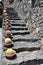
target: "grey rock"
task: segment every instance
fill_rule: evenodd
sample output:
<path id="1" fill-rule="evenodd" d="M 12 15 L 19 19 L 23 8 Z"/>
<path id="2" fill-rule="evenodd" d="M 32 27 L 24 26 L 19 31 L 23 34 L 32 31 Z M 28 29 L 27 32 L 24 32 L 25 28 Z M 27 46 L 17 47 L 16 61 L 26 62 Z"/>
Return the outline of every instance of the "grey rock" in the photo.
<path id="1" fill-rule="evenodd" d="M 15 23 L 11 22 L 11 25 L 14 26 L 24 26 L 22 27 L 26 26 L 25 22 L 24 24 L 20 23 Z"/>
<path id="2" fill-rule="evenodd" d="M 28 35 L 22 35 L 24 36 L 20 35 L 14 36 L 12 40 L 15 41 L 23 41 L 21 40 L 26 41 L 36 41 L 41 39 L 39 37 L 35 37 L 30 34 Z"/>
<path id="3" fill-rule="evenodd" d="M 21 64 L 19 65 L 27 63 L 27 60 L 29 62 L 30 60 L 30 64 L 33 63 L 31 64 L 33 65 L 34 62 L 35 64 L 34 60 L 35 62 L 37 54 L 38 51 L 29 52 L 25 51 L 27 52 L 21 52 L 17 54 L 17 58 L 13 60 L 10 60 L 6 59 L 3 55 L 3 59 L 1 60 L 5 60 L 3 61 L 3 65 L 4 65 L 5 61 L 6 62 L 6 65 L 10 65 L 8 64 L 12 65 L 11 64 L 17 65 Z"/>
<path id="4" fill-rule="evenodd" d="M 11 29 L 16 30 L 28 30 L 28 28 L 27 27 L 15 26 L 11 26 Z"/>
<path id="5" fill-rule="evenodd" d="M 13 42 L 13 45 L 15 45 L 11 48 L 15 49 L 18 54 L 18 52 L 27 51 L 31 51 L 40 50 L 40 48 L 41 44 L 38 42 L 26 42 L 20 41 L 22 42 L 17 41 L 19 42 Z M 8 48 L 4 47 L 2 48 L 5 50 Z"/>
<path id="6" fill-rule="evenodd" d="M 16 34 L 21 35 L 30 34 L 30 31 L 28 30 L 23 30 L 19 29 L 19 31 L 11 30 L 13 31 L 11 31 L 13 35 L 18 35 Z"/>
<path id="7" fill-rule="evenodd" d="M 9 20 L 10 22 L 15 23 L 24 23 L 24 21 L 22 20 Z"/>

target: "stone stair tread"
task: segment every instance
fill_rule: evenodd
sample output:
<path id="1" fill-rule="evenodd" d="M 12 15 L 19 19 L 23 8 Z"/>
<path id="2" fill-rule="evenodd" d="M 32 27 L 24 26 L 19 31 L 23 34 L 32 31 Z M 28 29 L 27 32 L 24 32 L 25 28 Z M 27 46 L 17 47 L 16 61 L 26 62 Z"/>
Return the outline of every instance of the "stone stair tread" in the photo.
<path id="1" fill-rule="evenodd" d="M 43 3 L 42 5 L 39 6 L 42 7 L 43 7 Z"/>
<path id="2" fill-rule="evenodd" d="M 40 50 L 40 48 L 41 44 L 38 42 L 26 42 L 20 41 L 22 42 L 13 42 L 13 46 L 14 45 L 12 48 L 16 50 L 16 52 L 29 51 Z M 8 49 L 5 47 L 4 47 L 3 46 L 4 50 Z"/>
<path id="3" fill-rule="evenodd" d="M 9 20 L 23 20 L 21 18 L 17 17 L 10 17 Z"/>
<path id="4" fill-rule="evenodd" d="M 43 1 L 41 1 L 40 4 L 40 6 L 43 5 Z"/>
<path id="5" fill-rule="evenodd" d="M 26 26 L 26 24 L 24 23 L 17 23 L 11 22 L 11 25 L 14 26 Z"/>
<path id="6" fill-rule="evenodd" d="M 9 20 L 10 22 L 15 23 L 19 23 L 23 24 L 25 22 L 22 20 Z"/>
<path id="7" fill-rule="evenodd" d="M 27 47 L 27 48 L 30 47 L 28 48 L 35 47 L 39 47 L 40 46 L 39 42 L 32 42 L 34 43 L 30 42 L 32 43 L 26 42 L 15 42 L 14 45 L 15 50 L 16 49 L 24 47 L 28 46 Z"/>
<path id="8" fill-rule="evenodd" d="M 15 41 L 17 40 L 21 41 L 19 40 L 28 41 L 36 41 L 41 39 L 39 37 L 35 37 L 30 34 L 26 35 L 19 35 L 13 36 L 13 40 L 12 38 L 13 42 L 15 39 Z"/>
<path id="9" fill-rule="evenodd" d="M 13 24 L 17 25 L 15 24 L 20 25 L 25 25 L 25 26 L 27 25 L 23 22 L 11 21 L 10 20 L 11 26 Z M 5 24 L 5 23 L 6 22 L 2 23 Z"/>
<path id="10" fill-rule="evenodd" d="M 12 40 L 13 42 L 18 41 L 24 41 L 27 42 L 25 41 L 29 42 L 32 41 L 33 42 L 41 40 L 40 39 L 40 37 L 35 37 L 29 34 L 25 35 L 14 35 L 12 36 Z M 3 41 L 5 38 L 6 37 L 3 37 Z"/>
<path id="11" fill-rule="evenodd" d="M 13 26 L 10 28 L 14 31 L 17 30 L 15 31 L 20 30 L 28 30 L 28 28 L 24 26 L 25 27 L 21 26 Z M 5 26 L 2 27 L 5 28 Z"/>
<path id="12" fill-rule="evenodd" d="M 18 30 L 28 30 L 28 28 L 27 27 L 15 26 L 11 26 L 11 29 Z"/>
<path id="13" fill-rule="evenodd" d="M 23 26 L 10 26 L 13 28 L 28 28 L 26 26 L 22 27 Z"/>
<path id="14" fill-rule="evenodd" d="M 43 0 L 38 1 L 40 2 L 40 6 L 43 7 Z"/>
<path id="15" fill-rule="evenodd" d="M 17 54 L 17 58 L 13 60 L 9 60 L 5 58 L 5 57 L 4 55 L 2 60 L 5 61 L 2 63 L 6 62 L 6 65 L 12 64 L 10 65 L 15 64 L 13 65 L 18 64 L 16 65 L 21 64 L 19 65 L 26 63 L 28 60 L 28 64 L 30 62 L 31 64 L 31 61 L 33 65 L 34 61 L 36 61 L 37 53 L 39 51 L 35 51 L 31 52 L 25 51 L 26 52 L 21 52 Z"/>
<path id="16" fill-rule="evenodd" d="M 20 38 L 24 37 L 27 38 L 25 37 L 29 37 L 33 38 L 34 37 L 30 34 L 26 35 L 16 35 L 12 36 L 16 38 L 18 37 L 19 38 L 22 37 Z"/>
<path id="17" fill-rule="evenodd" d="M 11 24 L 20 24 L 22 25 L 26 23 L 22 22 L 19 21 L 18 23 L 16 22 L 18 21 L 14 21 L 12 22 L 11 20 Z"/>
<path id="18" fill-rule="evenodd" d="M 23 30 L 15 31 L 17 30 L 13 30 L 11 31 L 13 35 L 18 34 L 25 34 L 23 35 L 27 34 L 30 34 L 30 31 L 28 30 Z"/>
<path id="19" fill-rule="evenodd" d="M 33 39 L 40 40 L 41 38 L 37 36 L 32 36 L 35 38 Z"/>
<path id="20" fill-rule="evenodd" d="M 32 52 L 25 51 L 25 52 L 20 52 L 20 53 L 17 53 L 17 58 L 16 59 L 10 60 L 5 58 L 5 55 L 3 54 L 2 61 L 3 61 L 3 65 L 4 65 L 4 63 L 6 63 L 6 65 L 12 64 L 11 65 L 14 64 L 14 65 L 17 64 L 17 65 L 20 64 L 21 65 L 21 64 L 27 65 L 27 63 L 31 65 L 32 64 L 33 65 L 33 63 L 35 63 L 34 65 L 36 64 L 36 62 L 41 65 L 42 64 L 41 61 L 38 61 L 38 53 L 39 51 L 32 51 Z M 41 57 L 41 56 L 40 57 Z M 43 60 L 43 59 L 42 59 Z M 27 62 L 28 61 L 28 62 Z M 43 62 L 43 61 L 42 61 Z M 39 62 L 39 63 L 38 62 Z M 25 63 L 25 64 L 24 64 Z"/>
<path id="21" fill-rule="evenodd" d="M 23 27 L 27 25 L 24 23 L 20 23 L 10 22 L 11 26 L 23 26 Z M 2 24 L 5 26 L 5 23 Z"/>

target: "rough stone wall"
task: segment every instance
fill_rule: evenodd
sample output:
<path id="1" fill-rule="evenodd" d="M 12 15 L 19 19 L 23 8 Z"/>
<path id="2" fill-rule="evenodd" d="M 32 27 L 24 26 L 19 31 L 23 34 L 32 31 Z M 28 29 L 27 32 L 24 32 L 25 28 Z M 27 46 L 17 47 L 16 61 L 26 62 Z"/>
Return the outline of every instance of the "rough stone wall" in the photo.
<path id="1" fill-rule="evenodd" d="M 14 3 L 14 7 L 16 11 L 20 14 L 23 19 L 25 15 L 26 17 L 27 12 L 28 14 L 28 9 L 31 8 L 31 4 L 28 2 L 32 2 L 27 0 L 22 0 L 20 3 L 20 0 L 16 1 L 18 0 L 15 0 Z"/>
<path id="2" fill-rule="evenodd" d="M 27 27 L 30 29 L 30 31 L 32 33 L 32 35 L 34 35 L 34 36 L 43 36 L 43 33 L 41 31 L 43 25 L 42 20 L 43 21 L 43 8 L 39 7 L 39 1 L 36 0 L 35 5 L 36 7 L 35 8 L 31 8 L 32 4 L 31 0 L 22 0 L 21 3 L 20 0 L 17 1 L 17 0 L 15 0 L 14 4 L 15 3 L 15 10 L 17 11 L 19 16 L 24 20 L 24 22 L 26 22 Z M 36 5 L 37 5 L 37 6 Z"/>

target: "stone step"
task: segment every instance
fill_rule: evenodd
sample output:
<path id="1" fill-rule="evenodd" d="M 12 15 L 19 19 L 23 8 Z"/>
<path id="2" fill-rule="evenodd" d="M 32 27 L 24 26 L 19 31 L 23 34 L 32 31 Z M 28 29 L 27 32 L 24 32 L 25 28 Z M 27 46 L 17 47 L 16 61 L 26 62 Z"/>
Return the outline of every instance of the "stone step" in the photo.
<path id="1" fill-rule="evenodd" d="M 9 21 L 12 27 L 13 26 L 18 26 L 25 27 L 27 25 L 22 21 L 24 20 L 18 20 L 20 21 L 16 20 L 13 20 Z M 5 22 L 3 20 L 3 26 L 5 26 Z"/>
<path id="2" fill-rule="evenodd" d="M 43 7 L 43 3 L 42 4 L 41 2 L 40 7 Z"/>
<path id="3" fill-rule="evenodd" d="M 23 35 L 30 34 L 30 31 L 28 30 L 21 30 L 21 29 L 17 31 L 13 30 L 11 31 L 13 35 Z"/>
<path id="4" fill-rule="evenodd" d="M 29 42 L 31 41 L 34 42 L 40 40 L 42 38 L 35 36 L 37 37 L 35 37 L 30 34 L 26 34 L 28 35 L 13 35 L 11 39 L 12 39 L 13 42 L 20 41 L 24 41 L 27 42 L 25 41 Z M 3 37 L 3 41 L 5 38 L 6 37 Z"/>
<path id="5" fill-rule="evenodd" d="M 15 36 L 14 34 L 12 39 L 15 43 L 15 41 L 37 41 L 41 39 L 38 37 L 34 37 L 30 34 L 26 34 L 28 35 L 17 35 Z"/>
<path id="6" fill-rule="evenodd" d="M 20 30 L 18 31 L 12 30 L 11 32 L 13 36 L 16 35 L 25 35 L 30 34 L 30 31 L 28 30 L 22 30 L 24 31 Z M 3 30 L 3 34 L 5 34 L 5 30 Z M 3 27 L 3 29 L 4 29 L 4 28 Z"/>
<path id="7" fill-rule="evenodd" d="M 14 8 L 10 7 L 7 7 L 7 12 L 10 11 L 14 11 Z"/>
<path id="8" fill-rule="evenodd" d="M 9 22 L 15 23 L 19 23 L 24 24 L 24 21 L 22 20 L 9 20 Z"/>
<path id="9" fill-rule="evenodd" d="M 27 25 L 24 23 L 18 23 L 14 22 L 16 23 L 12 22 L 11 21 L 11 25 L 14 26 L 23 26 L 23 27 Z"/>
<path id="10" fill-rule="evenodd" d="M 13 17 L 11 14 L 9 17 L 9 20 L 23 20 L 19 17 Z"/>
<path id="11" fill-rule="evenodd" d="M 6 58 L 4 53 L 3 52 L 2 63 L 4 65 L 22 65 L 20 64 L 25 65 L 43 65 L 43 54 L 41 54 L 41 51 L 36 51 L 28 52 L 30 51 L 26 51 L 18 53 L 17 52 L 17 57 L 15 59 L 13 56 L 13 59 L 8 59 Z M 42 53 L 43 53 L 43 52 L 42 51 Z"/>
<path id="12" fill-rule="evenodd" d="M 8 14 L 10 19 L 16 19 L 20 20 L 22 18 L 18 17 L 18 13 L 12 8 L 7 8 L 7 12 Z"/>
<path id="13" fill-rule="evenodd" d="M 14 24 L 19 26 L 19 25 L 23 26 L 22 25 L 26 26 L 26 24 L 25 23 L 21 21 L 21 22 L 17 20 L 13 20 L 9 21 L 10 23 L 10 24 L 14 25 Z M 5 22 L 3 22 L 3 25 L 5 25 Z"/>
<path id="14" fill-rule="evenodd" d="M 43 0 L 40 0 L 40 6 L 43 7 Z"/>
<path id="15" fill-rule="evenodd" d="M 11 58 L 10 60 L 6 58 L 5 59 L 5 54 L 3 54 L 3 58 L 2 59 L 3 65 L 36 65 L 37 63 L 36 56 L 37 58 L 37 52 L 39 51 L 35 51 L 31 52 L 26 51 L 24 52 L 17 53 L 17 56 L 14 60 L 14 56 L 12 60 Z"/>
<path id="16" fill-rule="evenodd" d="M 27 25 L 24 23 L 20 23 L 10 22 L 11 26 L 22 26 L 23 27 Z M 5 23 L 3 23 L 3 26 L 5 26 Z"/>
<path id="17" fill-rule="evenodd" d="M 40 3 L 43 3 L 43 0 L 40 0 Z"/>
<path id="18" fill-rule="evenodd" d="M 25 26 L 12 26 L 12 24 L 10 28 L 15 31 L 16 30 L 17 31 L 22 30 L 20 31 L 27 30 L 29 29 Z M 4 29 L 6 27 L 4 23 L 3 26 Z"/>
<path id="19" fill-rule="evenodd" d="M 26 26 L 26 24 L 22 22 L 11 22 L 9 23 L 13 26 L 24 26 L 22 27 Z"/>
<path id="20" fill-rule="evenodd" d="M 15 26 L 11 26 L 11 29 L 14 30 L 28 30 L 28 28 L 27 27 Z"/>
<path id="21" fill-rule="evenodd" d="M 41 45 L 38 41 L 36 42 L 26 42 L 20 41 L 22 42 L 17 41 L 19 42 L 13 42 L 13 45 L 15 46 L 12 47 L 17 53 L 25 51 L 31 51 L 40 50 Z M 5 50 L 9 48 L 3 47 L 4 51 Z M 3 45 L 4 45 L 4 44 L 3 43 Z"/>

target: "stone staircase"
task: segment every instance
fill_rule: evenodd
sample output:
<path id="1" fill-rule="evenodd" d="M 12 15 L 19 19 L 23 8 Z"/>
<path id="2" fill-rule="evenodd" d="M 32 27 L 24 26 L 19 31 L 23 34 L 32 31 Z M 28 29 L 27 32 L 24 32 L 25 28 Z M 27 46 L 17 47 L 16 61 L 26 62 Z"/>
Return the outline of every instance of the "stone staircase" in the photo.
<path id="1" fill-rule="evenodd" d="M 43 7 L 43 0 L 40 0 L 40 6 Z"/>
<path id="2" fill-rule="evenodd" d="M 26 26 L 26 24 L 20 17 L 16 16 L 14 18 L 14 13 L 12 18 L 12 15 L 10 18 L 10 16 L 12 12 L 12 11 L 15 12 L 12 10 L 13 11 L 9 10 L 8 11 L 9 15 L 10 19 L 9 19 L 11 26 L 11 31 L 13 35 L 12 37 L 13 45 L 15 46 L 11 47 L 15 50 L 16 50 L 17 54 L 17 58 L 16 59 L 12 59 L 10 60 L 6 58 L 5 57 L 4 52 L 3 52 L 2 59 L 2 65 L 39 65 L 43 64 L 43 45 L 42 47 L 39 41 L 41 38 L 37 36 L 33 36 L 30 31 Z M 8 48 L 5 47 L 3 47 L 3 50 L 4 51 Z M 6 23 L 3 23 L 3 28 L 5 28 L 4 24 Z M 9 9 L 10 9 L 10 8 L 9 7 Z M 42 28 L 41 27 L 41 29 L 42 29 Z"/>

